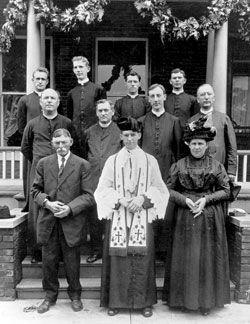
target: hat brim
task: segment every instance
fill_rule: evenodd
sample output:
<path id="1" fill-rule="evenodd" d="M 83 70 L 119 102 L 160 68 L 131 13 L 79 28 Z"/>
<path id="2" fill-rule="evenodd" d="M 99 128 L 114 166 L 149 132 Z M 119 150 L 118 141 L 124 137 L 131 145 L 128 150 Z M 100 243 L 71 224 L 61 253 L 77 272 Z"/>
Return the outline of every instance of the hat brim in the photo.
<path id="1" fill-rule="evenodd" d="M 9 219 L 14 218 L 17 216 L 15 215 L 10 215 L 6 217 L 1 217 L 0 215 L 0 220 Z"/>

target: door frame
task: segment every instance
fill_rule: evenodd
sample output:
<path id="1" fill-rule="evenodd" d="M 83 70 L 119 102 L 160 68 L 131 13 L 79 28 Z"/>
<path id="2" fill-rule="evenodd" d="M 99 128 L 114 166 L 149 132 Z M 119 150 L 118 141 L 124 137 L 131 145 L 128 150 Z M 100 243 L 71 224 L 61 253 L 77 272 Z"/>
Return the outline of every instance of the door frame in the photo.
<path id="1" fill-rule="evenodd" d="M 148 92 L 149 80 L 149 40 L 150 39 L 141 37 L 143 38 L 136 37 L 138 38 L 128 37 L 96 37 L 95 44 L 95 80 L 97 83 L 98 77 L 98 42 L 101 41 L 127 41 L 133 42 L 132 41 L 138 42 L 141 41 L 141 42 L 145 42 L 145 94 L 146 96 Z"/>

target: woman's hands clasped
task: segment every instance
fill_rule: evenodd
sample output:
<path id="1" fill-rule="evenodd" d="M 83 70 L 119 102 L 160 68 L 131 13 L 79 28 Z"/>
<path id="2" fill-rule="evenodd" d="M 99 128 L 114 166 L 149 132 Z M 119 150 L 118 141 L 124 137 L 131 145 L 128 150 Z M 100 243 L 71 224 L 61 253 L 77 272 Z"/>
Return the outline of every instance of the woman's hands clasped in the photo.
<path id="1" fill-rule="evenodd" d="M 194 218 L 195 218 L 202 214 L 203 211 L 206 203 L 206 201 L 205 197 L 203 197 L 201 198 L 195 202 L 193 202 L 190 198 L 186 198 L 186 204 L 189 208 L 192 213 L 194 214 Z"/>

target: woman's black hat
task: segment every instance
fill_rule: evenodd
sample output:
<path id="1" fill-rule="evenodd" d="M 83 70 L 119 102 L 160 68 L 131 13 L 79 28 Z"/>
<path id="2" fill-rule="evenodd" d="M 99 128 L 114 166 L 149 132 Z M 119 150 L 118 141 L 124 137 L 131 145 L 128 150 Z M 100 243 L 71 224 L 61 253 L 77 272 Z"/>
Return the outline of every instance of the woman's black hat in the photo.
<path id="1" fill-rule="evenodd" d="M 210 115 L 204 115 L 206 116 L 201 116 L 199 119 L 186 124 L 184 131 L 183 141 L 189 142 L 193 139 L 203 139 L 207 141 L 212 141 L 214 138 L 216 134 L 216 129 L 213 125 L 212 120 L 212 116 Z"/>

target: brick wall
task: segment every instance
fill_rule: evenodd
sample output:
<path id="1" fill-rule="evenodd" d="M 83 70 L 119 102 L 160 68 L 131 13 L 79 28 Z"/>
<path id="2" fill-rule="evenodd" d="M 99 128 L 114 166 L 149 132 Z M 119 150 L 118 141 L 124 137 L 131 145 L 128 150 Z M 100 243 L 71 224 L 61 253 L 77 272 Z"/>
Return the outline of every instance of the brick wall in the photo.
<path id="1" fill-rule="evenodd" d="M 236 224 L 232 223 L 232 219 L 235 222 L 234 218 L 230 218 L 227 226 L 229 254 L 230 266 L 230 278 L 236 284 L 235 291 L 235 300 L 240 303 L 245 303 L 250 304 L 250 227 L 244 227 L 244 225 L 240 224 L 241 220 Z M 242 217 L 242 221 L 244 222 L 246 218 Z"/>
<path id="2" fill-rule="evenodd" d="M 25 222 L 14 228 L 1 228 L 0 231 L 0 300 L 14 300 L 16 297 L 16 293 L 15 288 L 22 278 L 22 268 L 21 263 L 26 255 L 26 230 L 27 222 Z"/>

